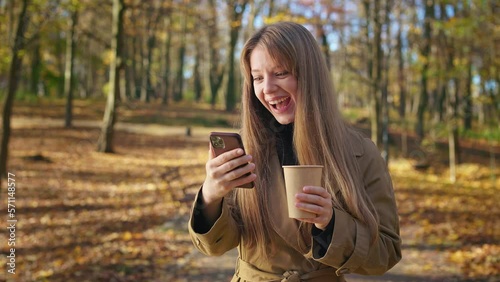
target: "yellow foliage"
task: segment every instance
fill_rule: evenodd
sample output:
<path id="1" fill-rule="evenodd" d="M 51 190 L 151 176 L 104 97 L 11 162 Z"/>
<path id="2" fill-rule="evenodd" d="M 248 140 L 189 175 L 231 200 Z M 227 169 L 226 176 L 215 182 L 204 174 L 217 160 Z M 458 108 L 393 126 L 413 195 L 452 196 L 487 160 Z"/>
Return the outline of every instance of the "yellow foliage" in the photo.
<path id="1" fill-rule="evenodd" d="M 492 277 L 500 275 L 500 246 L 496 245 L 485 244 L 478 247 L 471 247 L 467 249 L 463 250 L 459 250 L 452 253 L 449 257 L 450 261 L 459 264 L 464 272 L 469 276 L 477 275 L 489 277 Z"/>
<path id="2" fill-rule="evenodd" d="M 111 61 L 113 57 L 114 56 L 112 51 L 110 50 L 106 50 L 102 55 L 102 60 L 105 65 L 110 65 Z"/>
<path id="3" fill-rule="evenodd" d="M 132 239 L 132 235 L 130 231 L 129 233 L 128 231 L 124 233 L 122 237 L 122 240 L 126 241 L 130 241 Z"/>
<path id="4" fill-rule="evenodd" d="M 41 278 L 46 278 L 52 276 L 54 274 L 54 270 L 53 269 L 49 269 L 47 270 L 42 270 L 38 272 L 37 273 L 35 276 Z"/>
<path id="5" fill-rule="evenodd" d="M 301 16 L 293 15 L 286 13 L 281 12 L 271 17 L 265 17 L 263 22 L 267 25 L 279 22 L 286 21 L 294 22 L 300 24 L 305 24 L 309 22 L 311 20 Z"/>

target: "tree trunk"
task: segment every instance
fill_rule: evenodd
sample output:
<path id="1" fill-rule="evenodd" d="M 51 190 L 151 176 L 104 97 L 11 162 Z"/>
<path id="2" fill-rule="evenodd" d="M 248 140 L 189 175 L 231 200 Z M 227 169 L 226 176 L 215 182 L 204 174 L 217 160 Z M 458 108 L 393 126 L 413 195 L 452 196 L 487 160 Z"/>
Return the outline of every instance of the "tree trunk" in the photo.
<path id="1" fill-rule="evenodd" d="M 113 152 L 113 146 L 114 126 L 116 119 L 117 98 L 119 95 L 119 84 L 121 60 L 121 41 L 123 30 L 123 17 L 125 9 L 124 4 L 124 0 L 113 0 L 113 12 L 112 33 L 113 35 L 111 45 L 112 55 L 110 65 L 110 72 L 109 89 L 106 107 L 103 120 L 103 125 L 101 129 L 101 133 L 99 138 L 97 151 L 102 152 L 109 153 Z"/>
<path id="2" fill-rule="evenodd" d="M 446 71 L 447 64 L 438 61 L 435 65 L 436 65 L 436 72 L 441 75 L 437 75 L 436 79 L 437 79 L 435 88 L 434 101 L 430 106 L 433 110 L 433 114 L 432 121 L 433 128 L 438 128 L 438 124 L 442 122 L 444 117 L 447 113 L 447 109 L 445 104 L 447 97 L 447 89 L 448 85 L 447 76 L 447 69 Z M 436 58 L 446 59 L 447 53 L 444 47 L 446 45 L 445 40 L 445 36 L 444 31 L 439 29 L 437 39 L 435 43 L 437 47 L 436 54 Z M 432 134 L 436 133 L 434 129 Z"/>
<path id="3" fill-rule="evenodd" d="M 55 65 L 58 71 L 58 74 L 62 74 L 56 76 L 57 78 L 57 97 L 60 98 L 64 98 L 64 82 L 65 60 L 65 48 L 64 44 L 54 44 L 55 54 Z M 62 28 L 56 27 L 56 33 L 60 36 L 59 34 L 63 34 L 64 30 Z M 59 36 L 57 39 L 62 41 L 63 40 L 62 35 L 59 39 Z"/>
<path id="4" fill-rule="evenodd" d="M 250 5 L 249 9 L 250 9 L 248 17 L 248 21 L 244 34 L 244 38 L 249 38 L 255 31 L 255 19 L 261 15 L 261 11 L 265 2 L 266 1 L 250 1 L 249 4 Z"/>
<path id="5" fill-rule="evenodd" d="M 454 130 L 450 127 L 448 131 L 449 151 L 449 162 L 450 178 L 450 182 L 455 184 L 456 180 L 456 162 L 455 155 L 456 157 L 455 149 L 456 151 L 455 145 Z M 450 107 L 452 106 L 447 106 Z"/>
<path id="6" fill-rule="evenodd" d="M 241 24 L 242 16 L 245 11 L 248 1 L 248 0 L 242 1 L 233 1 L 228 6 L 231 22 L 232 22 L 230 30 L 230 43 L 228 57 L 228 77 L 227 86 L 226 101 L 226 105 L 225 109 L 229 112 L 234 110 L 236 106 L 236 100 L 235 77 L 234 54 L 239 32 L 241 28 Z"/>
<path id="7" fill-rule="evenodd" d="M 485 113 L 487 110 L 487 106 L 485 102 L 481 101 L 480 100 L 478 107 L 479 107 L 478 114 L 478 124 L 481 128 L 482 127 L 485 125 L 485 119 L 486 115 Z M 485 87 L 486 82 L 482 79 L 480 83 L 480 94 L 478 95 L 487 95 L 486 86 Z"/>
<path id="8" fill-rule="evenodd" d="M 143 83 L 144 67 L 144 62 L 143 33 L 138 32 L 133 35 L 133 56 L 132 63 L 134 75 L 134 87 L 135 91 L 134 96 L 135 99 L 140 99 L 143 88 L 142 81 Z M 134 10 L 136 9 L 131 9 L 131 18 L 133 18 L 135 24 L 137 20 L 135 17 Z"/>
<path id="9" fill-rule="evenodd" d="M 381 17 L 380 0 L 374 0 L 374 22 L 374 34 L 373 51 L 372 53 L 374 57 L 374 65 L 375 77 L 373 82 L 374 86 L 372 94 L 372 107 L 371 111 L 372 115 L 372 139 L 379 147 L 381 144 L 381 135 L 382 131 L 381 120 L 381 111 L 382 89 L 382 66 L 383 62 L 382 39 L 382 24 Z"/>
<path id="10" fill-rule="evenodd" d="M 425 6 L 424 26 L 423 37 L 423 47 L 421 51 L 422 56 L 424 61 L 423 66 L 421 72 L 421 82 L 420 80 L 421 88 L 420 97 L 418 106 L 417 117 L 417 122 L 415 130 L 421 141 L 424 137 L 425 113 L 427 109 L 428 97 L 428 90 L 427 83 L 428 77 L 430 56 L 431 46 L 431 22 L 434 18 L 434 0 L 427 0 Z"/>
<path id="11" fill-rule="evenodd" d="M 458 115 L 458 106 L 461 86 L 460 83 L 460 79 L 455 71 L 456 49 L 457 44 L 454 42 L 453 37 L 448 37 L 444 35 L 440 37 L 442 44 L 441 48 L 445 50 L 446 68 L 447 80 L 448 84 L 452 86 L 450 91 L 448 91 L 448 111 L 447 109 L 448 116 L 447 123 L 448 127 L 449 155 L 450 176 L 450 180 L 453 184 L 456 180 L 456 164 L 460 162 L 460 148 L 458 136 L 458 124 L 459 120 Z M 451 10 L 451 14 L 456 15 L 456 7 L 452 6 L 445 7 L 445 5 L 441 3 L 441 20 L 446 21 L 448 17 L 445 11 Z"/>
<path id="12" fill-rule="evenodd" d="M 403 39 L 402 32 L 403 24 L 402 20 L 403 10 L 402 6 L 404 4 L 400 2 L 399 5 L 397 23 L 398 27 L 397 38 L 396 54 L 398 62 L 398 74 L 399 100 L 399 104 L 398 111 L 400 119 L 402 123 L 402 132 L 401 136 L 402 150 L 402 154 L 405 158 L 408 154 L 407 134 L 408 129 L 406 117 L 406 80 L 404 67 L 403 44 Z"/>
<path id="13" fill-rule="evenodd" d="M 184 66 L 185 62 L 186 42 L 187 20 L 188 12 L 185 10 L 181 20 L 182 31 L 181 36 L 181 45 L 179 48 L 178 58 L 179 62 L 177 67 L 178 67 L 176 76 L 176 80 L 177 84 L 175 86 L 174 97 L 174 101 L 178 102 L 183 99 L 184 83 Z M 187 10 L 187 7 L 183 8 Z"/>
<path id="14" fill-rule="evenodd" d="M 217 8 L 215 0 L 209 0 L 210 8 L 209 6 L 210 18 L 208 24 L 208 39 L 210 51 L 209 52 L 209 61 L 210 69 L 209 73 L 210 91 L 211 96 L 210 101 L 212 108 L 216 106 L 217 100 L 217 95 L 222 84 L 224 72 L 224 66 L 223 62 L 220 58 L 220 54 L 221 44 L 219 44 L 223 41 L 219 38 L 219 34 L 217 26 Z"/>
<path id="15" fill-rule="evenodd" d="M 225 106 L 226 111 L 230 112 L 234 110 L 236 103 L 236 95 L 235 91 L 236 91 L 235 85 L 234 60 L 235 45 L 236 45 L 238 31 L 233 28 L 232 27 L 230 35 L 230 46 L 228 56 L 228 67 L 229 65 L 228 73 L 227 88 Z"/>
<path id="16" fill-rule="evenodd" d="M 383 66 L 384 73 L 383 84 L 381 91 L 382 97 L 382 118 L 381 122 L 382 126 L 382 155 L 388 166 L 389 160 L 389 122 L 390 124 L 389 115 L 388 89 L 389 87 L 389 63 L 385 63 Z M 382 62 L 390 62 L 391 46 L 390 42 L 391 34 L 391 28 L 390 17 L 389 17 L 392 4 L 392 0 L 386 0 L 385 5 L 384 20 L 384 24 L 386 27 L 387 49 L 388 50 L 385 56 L 382 51 L 380 51 L 378 60 L 380 60 L 378 64 L 382 64 Z"/>
<path id="17" fill-rule="evenodd" d="M 461 150 L 459 140 L 459 112 L 458 114 L 460 91 L 460 80 L 457 76 L 454 79 L 455 88 L 452 106 L 453 106 L 452 111 L 453 109 L 452 116 L 452 133 L 454 142 L 454 146 L 455 150 L 454 152 L 456 163 L 459 164 L 461 163 Z"/>
<path id="18" fill-rule="evenodd" d="M 368 90 L 368 94 L 370 110 L 371 139 L 378 145 L 380 144 L 378 136 L 379 128 L 378 116 L 379 106 L 379 102 L 377 98 L 377 88 L 378 84 L 375 83 L 373 75 L 374 65 L 374 58 L 376 55 L 374 44 L 375 45 L 371 38 L 371 28 L 372 20 L 377 17 L 376 13 L 372 18 L 372 12 L 371 1 L 365 0 L 363 4 L 366 22 L 364 28 L 365 37 L 367 54 L 366 62 L 367 74 L 369 83 Z"/>
<path id="19" fill-rule="evenodd" d="M 321 47 L 328 69 L 331 70 L 330 49 L 329 43 L 327 38 L 327 34 L 325 33 L 323 25 L 319 22 L 316 26 L 317 33 L 321 43 Z"/>
<path id="20" fill-rule="evenodd" d="M 194 84 L 195 100 L 196 102 L 200 102 L 202 97 L 203 90 L 203 86 L 200 69 L 201 59 L 202 53 L 202 49 L 200 40 L 198 40 L 196 44 L 196 53 L 195 57 L 194 74 Z"/>
<path id="21" fill-rule="evenodd" d="M 118 90 L 119 88 L 118 94 L 119 96 L 115 98 L 121 103 L 125 103 L 129 100 L 131 93 L 131 84 L 128 78 L 131 76 L 132 72 L 130 71 L 129 64 L 128 49 L 127 51 L 128 45 L 128 41 L 126 40 L 127 36 L 123 30 L 120 41 L 121 46 L 120 63 L 118 67 L 119 70 L 118 75 L 120 76 Z"/>
<path id="22" fill-rule="evenodd" d="M 65 77 L 64 86 L 64 95 L 67 99 L 66 103 L 65 122 L 65 127 L 68 128 L 72 126 L 72 109 L 74 86 L 74 82 L 73 73 L 74 67 L 75 45 L 75 31 L 78 20 L 78 12 L 77 8 L 73 8 L 70 23 L 70 29 L 67 34 L 66 45 L 66 55 L 65 70 L 64 79 Z"/>
<path id="23" fill-rule="evenodd" d="M 166 30 L 165 53 L 164 58 L 165 62 L 164 73 L 164 89 L 162 95 L 162 104 L 167 105 L 169 101 L 170 85 L 170 80 L 171 62 L 170 58 L 171 46 L 171 14 L 169 13 L 165 20 Z"/>
<path id="24" fill-rule="evenodd" d="M 446 86 L 446 82 L 438 89 L 439 95 L 438 93 L 438 98 L 436 102 L 437 114 L 436 112 L 437 118 L 436 123 L 445 121 L 444 120 L 444 116 L 446 111 L 445 106 L 446 97 L 447 93 Z"/>
<path id="25" fill-rule="evenodd" d="M 450 182 L 455 183 L 456 181 L 456 166 L 460 161 L 459 155 L 460 149 L 458 139 L 458 122 L 457 105 L 459 94 L 459 80 L 455 78 L 450 82 L 453 82 L 453 90 L 449 92 L 448 115 L 448 131 L 449 153 L 449 162 L 450 178 Z"/>
<path id="26" fill-rule="evenodd" d="M 132 66 L 130 62 L 130 61 L 135 59 L 130 55 L 130 48 L 131 42 L 128 40 L 123 39 L 123 43 L 124 41 L 123 50 L 123 66 L 125 74 L 124 93 L 122 96 L 121 101 L 123 102 L 127 101 L 133 97 L 133 88 L 134 74 Z"/>
<path id="27" fill-rule="evenodd" d="M 83 60 L 83 66 L 85 70 L 83 73 L 84 78 L 83 79 L 84 90 L 85 94 L 83 95 L 85 99 L 86 98 L 94 96 L 97 91 L 95 91 L 96 87 L 96 83 L 99 79 L 97 78 L 99 77 L 96 64 L 93 60 Z M 89 39 L 81 38 L 80 40 L 84 39 L 85 41 L 81 43 L 82 49 L 82 57 L 88 58 L 92 55 L 93 40 Z M 96 19 L 92 18 L 90 21 L 90 26 L 94 26 L 96 23 Z"/>
<path id="28" fill-rule="evenodd" d="M 13 46 L 11 50 L 12 55 L 12 59 L 10 64 L 8 82 L 7 92 L 4 100 L 2 112 L 2 134 L 0 148 L 0 180 L 7 175 L 7 169 L 8 151 L 11 127 L 11 116 L 15 94 L 17 90 L 23 53 L 23 49 L 25 48 L 25 39 L 24 37 L 25 31 L 29 24 L 29 16 L 27 9 L 29 4 L 29 0 L 23 0 L 21 11 L 19 18 Z M 0 181 L 0 192 L 2 185 Z"/>
<path id="29" fill-rule="evenodd" d="M 147 12 L 146 14 L 148 19 L 147 28 L 147 54 L 145 58 L 144 64 L 145 72 L 143 76 L 145 88 L 142 89 L 141 96 L 141 101 L 148 103 L 153 95 L 154 97 L 155 91 L 152 82 L 151 76 L 153 61 L 153 54 L 156 44 L 156 31 L 159 19 L 158 12 L 154 4 L 149 4 L 151 5 L 147 8 Z"/>
<path id="30" fill-rule="evenodd" d="M 133 95 L 134 99 L 140 99 L 142 86 L 141 87 L 142 77 L 142 52 L 140 52 L 141 47 L 138 47 L 138 45 L 142 46 L 140 37 L 138 41 L 138 36 L 137 34 L 133 36 L 132 43 L 132 53 L 133 51 L 132 60 L 132 68 L 134 79 L 134 93 Z M 139 64 L 138 61 L 140 62 Z"/>
<path id="31" fill-rule="evenodd" d="M 396 54 L 398 62 L 398 75 L 399 97 L 399 102 L 398 112 L 400 117 L 404 120 L 406 113 L 406 79 L 404 69 L 403 45 L 403 41 L 402 30 L 403 26 L 402 17 L 403 13 L 401 5 L 403 5 L 401 2 L 400 5 L 398 15 L 398 26 L 397 39 Z"/>
<path id="32" fill-rule="evenodd" d="M 41 37 L 37 36 L 34 42 L 33 55 L 31 63 L 31 73 L 30 90 L 33 95 L 36 96 L 40 93 L 39 89 L 40 79 L 40 75 L 42 67 L 40 38 Z"/>
<path id="33" fill-rule="evenodd" d="M 156 39 L 155 38 L 154 32 L 150 32 L 152 33 L 148 36 L 147 45 L 147 56 L 146 56 L 144 65 L 145 67 L 145 72 L 143 75 L 144 82 L 145 88 L 142 89 L 141 94 L 141 101 L 144 102 L 149 103 L 151 94 L 154 92 L 151 81 L 151 75 L 152 57 Z"/>
<path id="34" fill-rule="evenodd" d="M 472 61 L 473 60 L 469 59 L 467 70 L 466 84 L 464 96 L 464 130 L 470 130 L 472 127 L 473 108 L 472 101 L 472 85 L 473 81 L 472 70 Z"/>
<path id="35" fill-rule="evenodd" d="M 268 15 L 266 16 L 270 17 L 274 16 L 275 10 L 275 1 L 273 0 L 269 0 L 269 2 Z"/>

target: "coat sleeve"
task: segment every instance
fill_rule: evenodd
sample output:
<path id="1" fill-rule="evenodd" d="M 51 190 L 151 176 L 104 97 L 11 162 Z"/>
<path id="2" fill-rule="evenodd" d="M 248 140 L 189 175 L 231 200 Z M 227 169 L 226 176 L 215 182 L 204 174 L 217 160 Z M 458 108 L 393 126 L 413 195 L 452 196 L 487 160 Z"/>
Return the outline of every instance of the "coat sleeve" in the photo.
<path id="1" fill-rule="evenodd" d="M 401 241 L 399 233 L 399 221 L 391 178 L 388 172 L 386 165 L 377 148 L 369 139 L 365 138 L 361 141 L 363 152 L 357 155 L 360 171 L 364 180 L 364 185 L 368 196 L 372 202 L 379 217 L 378 228 L 378 237 L 375 242 L 371 242 L 370 233 L 367 226 L 342 210 L 334 208 L 334 214 L 335 218 L 333 230 L 327 241 L 328 248 L 321 247 L 325 242 L 312 241 L 312 253 L 314 259 L 324 264 L 337 268 L 337 275 L 352 273 L 368 275 L 381 275 L 394 266 L 401 258 Z"/>
<path id="2" fill-rule="evenodd" d="M 192 209 L 191 215 L 188 226 L 190 237 L 195 247 L 201 252 L 210 256 L 219 256 L 232 249 L 238 246 L 239 242 L 239 232 L 236 223 L 230 213 L 230 211 L 225 199 L 222 201 L 222 213 L 212 226 L 207 226 L 202 213 L 203 205 L 199 200 L 201 188 L 195 198 Z"/>

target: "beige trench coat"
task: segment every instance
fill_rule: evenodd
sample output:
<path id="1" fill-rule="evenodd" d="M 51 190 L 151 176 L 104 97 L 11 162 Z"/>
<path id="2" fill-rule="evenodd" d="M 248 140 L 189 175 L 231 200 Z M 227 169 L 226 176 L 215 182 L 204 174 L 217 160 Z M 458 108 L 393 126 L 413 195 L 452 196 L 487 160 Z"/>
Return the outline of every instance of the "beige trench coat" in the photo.
<path id="1" fill-rule="evenodd" d="M 282 171 L 277 156 L 272 161 L 273 171 L 275 171 L 270 205 L 273 211 L 271 215 L 272 229 L 278 250 L 276 255 L 268 259 L 258 256 L 254 250 L 245 248 L 240 242 L 240 235 L 235 221 L 231 216 L 227 205 L 223 202 L 222 214 L 208 232 L 202 234 L 195 232 L 197 224 L 192 213 L 189 225 L 189 233 L 196 248 L 206 255 L 221 255 L 238 246 L 239 256 L 233 281 L 345 281 L 343 274 L 354 273 L 369 275 L 379 275 L 385 273 L 401 259 L 401 240 L 399 234 L 399 223 L 392 183 L 385 164 L 377 148 L 371 140 L 352 132 L 349 136 L 354 149 L 353 155 L 357 160 L 364 186 L 379 215 L 379 239 L 371 245 L 368 228 L 347 213 L 334 208 L 335 218 L 331 242 L 327 250 L 320 255 L 315 250 L 320 248 L 316 240 L 305 241 L 299 232 L 297 220 L 288 218 L 284 181 Z"/>

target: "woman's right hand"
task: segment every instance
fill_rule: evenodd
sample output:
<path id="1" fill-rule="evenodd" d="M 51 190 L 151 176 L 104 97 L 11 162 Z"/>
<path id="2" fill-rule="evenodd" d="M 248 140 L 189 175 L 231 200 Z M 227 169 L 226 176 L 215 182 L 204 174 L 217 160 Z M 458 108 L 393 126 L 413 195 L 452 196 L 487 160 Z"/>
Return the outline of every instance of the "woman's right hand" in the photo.
<path id="1" fill-rule="evenodd" d="M 216 157 L 215 157 L 211 149 L 209 152 L 209 159 L 206 164 L 206 177 L 202 189 L 203 200 L 206 205 L 210 205 L 215 203 L 219 203 L 225 195 L 235 188 L 255 180 L 256 176 L 253 172 L 255 169 L 255 165 L 252 161 L 252 155 L 244 155 L 244 151 L 238 148 L 224 153 Z M 248 176 L 244 175 L 250 173 Z"/>

